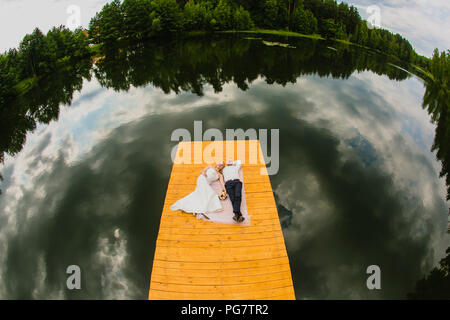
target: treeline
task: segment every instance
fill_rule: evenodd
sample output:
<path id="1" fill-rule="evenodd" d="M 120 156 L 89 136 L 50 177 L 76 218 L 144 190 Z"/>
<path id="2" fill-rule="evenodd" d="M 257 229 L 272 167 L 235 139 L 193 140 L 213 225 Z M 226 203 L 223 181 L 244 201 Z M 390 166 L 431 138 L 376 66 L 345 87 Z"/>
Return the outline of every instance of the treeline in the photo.
<path id="1" fill-rule="evenodd" d="M 413 291 L 407 294 L 407 299 L 418 300 L 450 300 L 450 247 L 448 247 L 446 251 L 446 256 L 440 262 L 438 267 L 433 268 L 429 274 L 417 282 L 415 286 Z"/>
<path id="2" fill-rule="evenodd" d="M 427 59 L 416 54 L 409 41 L 398 34 L 394 34 L 387 30 L 376 28 L 368 28 L 366 21 L 362 20 L 356 8 L 345 3 L 332 0 L 177 0 L 115 0 L 105 6 L 90 22 L 89 33 L 93 43 L 105 43 L 109 44 L 120 39 L 141 39 L 163 34 L 185 31 L 195 31 L 246 30 L 254 27 L 268 29 L 284 29 L 306 34 L 319 34 L 323 37 L 350 41 L 394 56 L 404 61 L 416 63 L 423 67 L 427 67 Z"/>
<path id="3" fill-rule="evenodd" d="M 338 4 L 335 0 L 301 0 L 292 2 L 299 2 L 301 10 L 311 11 L 318 20 L 318 30 L 321 35 L 327 38 L 343 39 L 355 43 L 378 50 L 386 54 L 394 56 L 404 61 L 408 62 L 417 63 L 425 67 L 427 58 L 417 55 L 409 41 L 398 34 L 394 34 L 388 30 L 374 27 L 369 28 L 367 22 L 361 18 L 356 8 L 347 4 L 342 2 Z"/>
<path id="4" fill-rule="evenodd" d="M 37 27 L 32 33 L 25 36 L 20 44 L 18 49 L 12 49 L 0 55 L 0 105 L 2 109 L 5 105 L 6 101 L 16 96 L 21 90 L 26 88 L 15 86 L 20 82 L 27 79 L 32 82 L 31 80 L 55 71 L 60 66 L 69 60 L 84 57 L 90 54 L 88 39 L 85 33 L 80 29 L 73 32 L 62 26 L 52 28 L 45 36 Z"/>
<path id="5" fill-rule="evenodd" d="M 450 200 L 450 114 L 449 110 L 450 104 L 450 50 L 440 52 L 436 48 L 429 64 L 429 69 L 431 74 L 426 83 L 422 106 L 428 111 L 431 116 L 432 122 L 436 124 L 434 142 L 432 147 L 432 151 L 436 151 L 436 158 L 441 161 L 442 167 L 440 175 L 446 179 L 447 191 L 447 200 Z"/>
<path id="6" fill-rule="evenodd" d="M 369 29 L 365 21 L 361 21 L 356 27 L 355 31 L 350 35 L 348 40 L 355 43 L 378 50 L 386 54 L 394 56 L 403 61 L 414 63 L 422 67 L 428 68 L 428 58 L 418 55 L 414 50 L 411 44 L 399 34 L 394 34 L 387 30 L 377 28 Z"/>
<path id="7" fill-rule="evenodd" d="M 45 35 L 37 28 L 30 34 L 25 36 L 17 49 L 12 49 L 0 55 L 0 134 L 10 138 L 0 140 L 0 162 L 4 161 L 4 152 L 13 155 L 20 151 L 22 142 L 25 141 L 26 131 L 34 129 L 37 121 L 48 122 L 48 112 L 44 112 L 41 103 L 44 92 L 35 92 L 34 96 L 35 100 L 28 99 L 28 107 L 20 109 L 16 100 L 27 99 L 21 95 L 30 90 L 42 90 L 42 82 L 38 85 L 40 78 L 50 75 L 54 76 L 60 73 L 62 67 L 74 69 L 74 61 L 90 56 L 89 45 L 87 35 L 80 29 L 73 32 L 62 26 L 53 28 Z M 56 98 L 51 108 L 55 109 L 61 100 Z"/>
<path id="8" fill-rule="evenodd" d="M 338 3 L 334 0 L 175 0 L 115 0 L 105 6 L 91 19 L 89 27 L 89 40 L 82 30 L 71 31 L 63 27 L 54 28 L 45 35 L 38 29 L 25 36 L 17 49 L 11 49 L 0 56 L 0 104 L 4 105 L 6 101 L 34 84 L 32 79 L 53 72 L 58 65 L 72 58 L 76 59 L 90 54 L 89 43 L 112 45 L 121 39 L 140 40 L 157 35 L 187 31 L 245 30 L 255 27 L 269 29 L 287 29 L 306 34 L 319 34 L 326 38 L 343 39 L 376 49 L 407 62 L 413 62 L 426 69 L 430 68 L 428 59 L 417 55 L 408 41 L 399 35 L 382 29 L 368 29 L 366 22 L 362 20 L 356 8 L 345 3 Z"/>
<path id="9" fill-rule="evenodd" d="M 361 20 L 361 18 L 357 10 L 354 6 L 349 6 L 345 3 L 338 3 L 333 0 L 264 0 L 260 1 L 256 0 L 236 0 L 236 2 L 244 6 L 251 14 L 252 19 L 258 27 L 270 29 L 288 29 L 306 34 L 311 34 L 318 33 L 327 38 L 344 38 L 355 31 L 356 27 Z"/>
<path id="10" fill-rule="evenodd" d="M 37 27 L 31 34 L 27 34 L 21 42 L 18 49 L 12 49 L 0 55 L 1 67 L 1 75 L 10 80 L 15 81 L 26 78 L 33 77 L 48 73 L 54 71 L 59 63 L 65 59 L 82 57 L 89 54 L 88 39 L 86 34 L 80 29 L 72 31 L 62 26 L 52 28 L 45 36 Z"/>
<path id="11" fill-rule="evenodd" d="M 450 104 L 450 50 L 440 52 L 436 48 L 429 64 L 430 75 L 427 80 L 425 86 L 425 92 L 422 105 L 428 112 L 431 116 L 432 122 L 436 125 L 434 141 L 431 151 L 435 151 L 437 159 L 441 161 L 442 167 L 440 176 L 445 178 L 447 189 L 447 200 L 450 200 L 450 114 L 449 110 Z M 407 299 L 450 299 L 450 247 L 446 249 L 447 256 L 440 261 L 440 266 L 435 268 L 426 276 L 417 282 L 413 291 L 407 295 Z M 450 226 L 447 232 L 450 232 Z"/>
<path id="12" fill-rule="evenodd" d="M 229 0 L 190 1 L 181 5 L 175 0 L 124 0 L 121 4 L 120 0 L 115 0 L 105 5 L 99 13 L 90 21 L 89 34 L 94 43 L 110 43 L 122 39 L 142 39 L 156 35 L 184 31 L 205 30 L 209 31 L 222 30 L 238 30 L 249 29 L 254 26 L 249 12 Z"/>

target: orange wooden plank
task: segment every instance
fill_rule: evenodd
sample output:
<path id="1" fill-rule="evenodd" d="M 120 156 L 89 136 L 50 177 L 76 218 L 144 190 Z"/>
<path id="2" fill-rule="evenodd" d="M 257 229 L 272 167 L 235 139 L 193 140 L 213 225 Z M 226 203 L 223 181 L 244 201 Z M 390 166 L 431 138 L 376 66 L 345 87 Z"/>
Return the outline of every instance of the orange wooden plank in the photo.
<path id="1" fill-rule="evenodd" d="M 290 267 L 273 194 L 266 168 L 262 158 L 262 152 L 258 140 L 245 141 L 180 142 L 172 169 L 161 218 L 160 228 L 157 240 L 149 290 L 149 299 L 185 299 L 189 300 L 214 299 L 295 299 Z M 216 224 L 196 219 L 193 215 L 177 211 L 170 211 L 170 204 L 193 191 L 200 171 L 213 160 L 224 159 L 230 155 L 226 151 L 231 149 L 234 153 L 233 159 L 239 159 L 243 161 L 244 182 L 248 212 L 252 216 L 250 225 L 234 225 Z M 190 153 L 191 161 L 183 163 Z"/>

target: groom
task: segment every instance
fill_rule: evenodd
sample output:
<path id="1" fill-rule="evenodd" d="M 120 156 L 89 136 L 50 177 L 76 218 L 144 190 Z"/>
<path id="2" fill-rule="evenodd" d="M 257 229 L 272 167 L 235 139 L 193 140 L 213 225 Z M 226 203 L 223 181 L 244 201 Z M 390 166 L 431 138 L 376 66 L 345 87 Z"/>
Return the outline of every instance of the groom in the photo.
<path id="1" fill-rule="evenodd" d="M 242 183 L 239 178 L 239 170 L 241 166 L 241 161 L 239 160 L 233 162 L 232 159 L 227 158 L 226 166 L 221 170 L 225 181 L 225 187 L 233 206 L 234 217 L 232 218 L 237 222 L 241 222 L 245 220 L 240 210 L 241 204 L 242 187 Z"/>

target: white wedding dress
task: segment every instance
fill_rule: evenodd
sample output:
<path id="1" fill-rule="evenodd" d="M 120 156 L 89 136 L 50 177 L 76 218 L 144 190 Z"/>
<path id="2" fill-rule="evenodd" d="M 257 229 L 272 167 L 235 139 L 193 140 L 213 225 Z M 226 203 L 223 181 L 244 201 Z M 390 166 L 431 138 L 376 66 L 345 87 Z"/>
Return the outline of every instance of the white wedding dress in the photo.
<path id="1" fill-rule="evenodd" d="M 197 179 L 195 190 L 190 194 L 179 200 L 170 207 L 172 211 L 181 210 L 196 215 L 198 219 L 204 218 L 202 214 L 213 213 L 222 210 L 222 205 L 217 193 L 213 189 L 210 184 L 219 179 L 217 172 L 213 167 L 206 170 L 206 178 L 202 173 Z"/>

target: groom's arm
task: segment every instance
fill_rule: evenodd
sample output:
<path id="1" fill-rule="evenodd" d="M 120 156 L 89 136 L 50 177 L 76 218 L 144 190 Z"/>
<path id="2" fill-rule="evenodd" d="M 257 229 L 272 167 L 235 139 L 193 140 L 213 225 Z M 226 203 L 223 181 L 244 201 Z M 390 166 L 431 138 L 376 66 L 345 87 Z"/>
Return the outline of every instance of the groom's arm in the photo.
<path id="1" fill-rule="evenodd" d="M 219 180 L 221 184 L 222 188 L 222 190 L 225 190 L 225 186 L 224 179 L 223 175 L 221 173 L 217 174 L 219 175 Z"/>
<path id="2" fill-rule="evenodd" d="M 237 160 L 232 163 L 238 168 L 236 169 L 240 169 L 241 165 L 241 160 Z"/>

